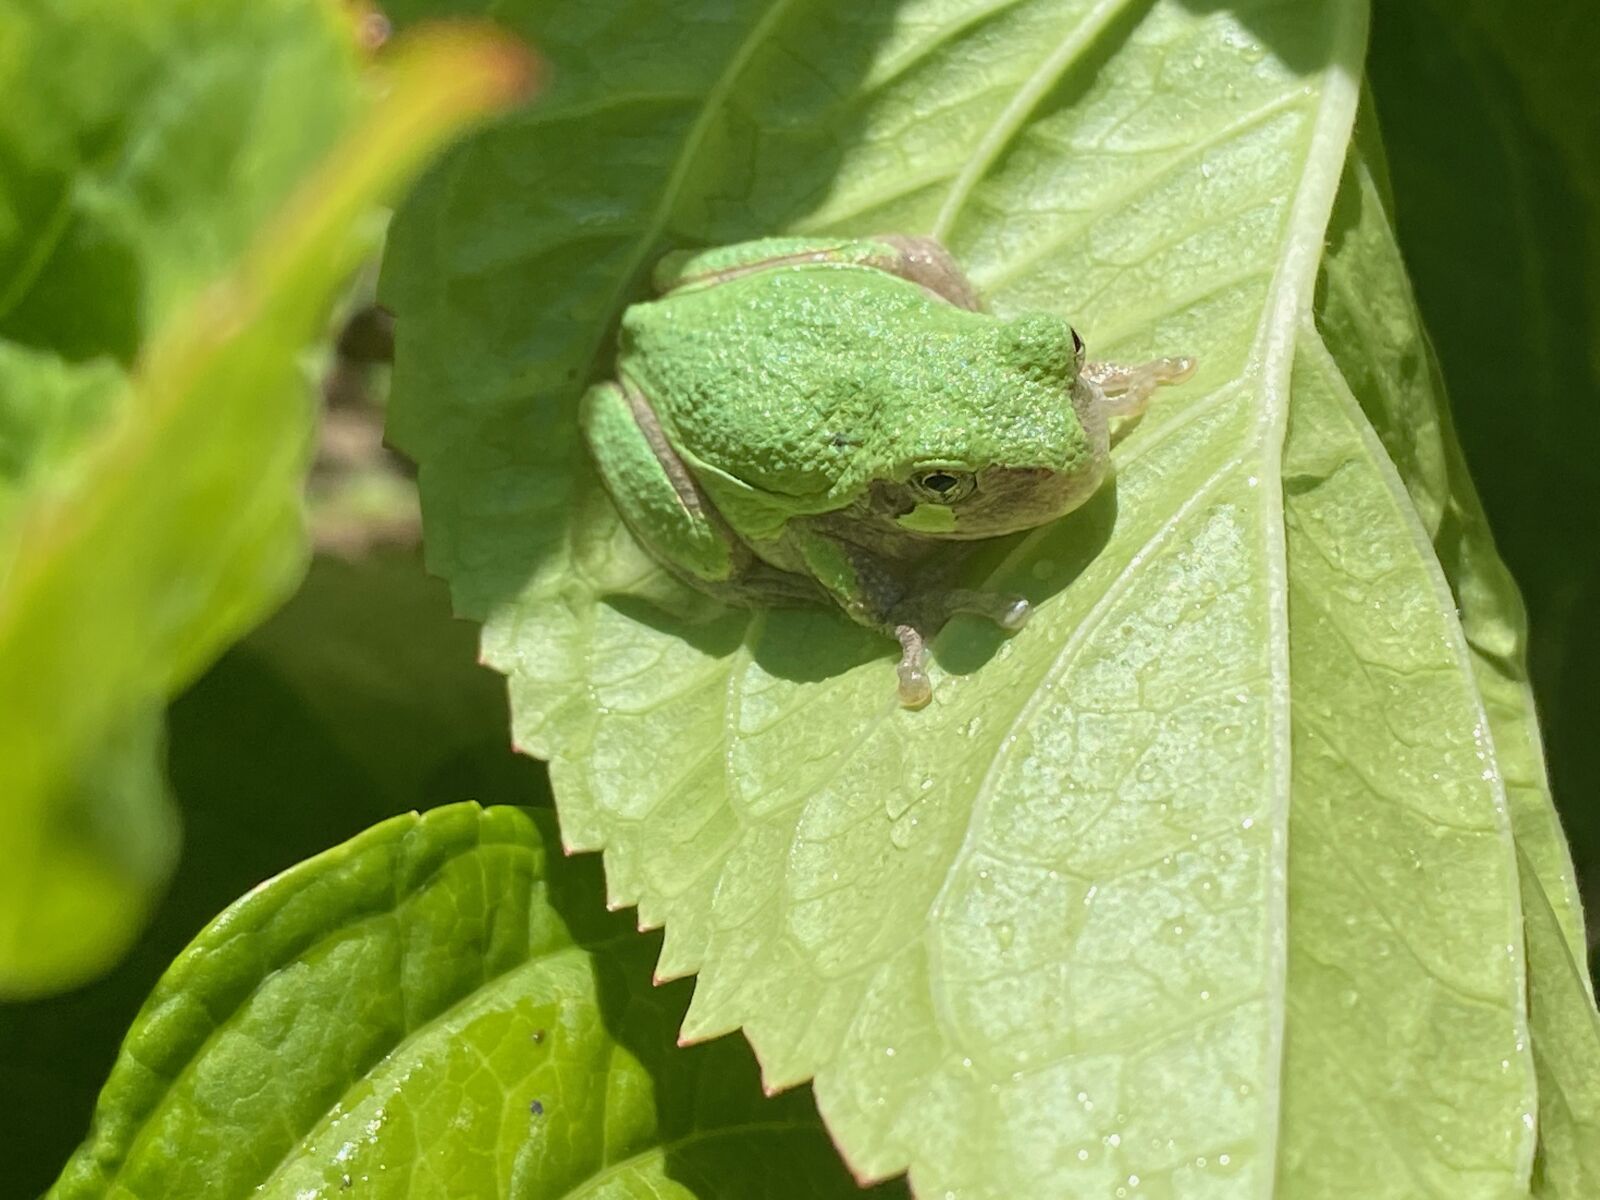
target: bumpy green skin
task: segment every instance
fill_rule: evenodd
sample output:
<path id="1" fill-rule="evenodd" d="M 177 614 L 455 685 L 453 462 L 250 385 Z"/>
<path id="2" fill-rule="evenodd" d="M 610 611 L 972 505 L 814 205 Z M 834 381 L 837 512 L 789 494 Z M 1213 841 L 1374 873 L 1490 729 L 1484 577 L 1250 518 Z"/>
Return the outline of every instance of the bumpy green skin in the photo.
<path id="1" fill-rule="evenodd" d="M 635 536 L 677 574 L 727 600 L 760 604 L 831 598 L 855 619 L 897 635 L 906 649 L 902 685 L 927 636 L 954 610 L 982 611 L 1012 627 L 1027 608 L 1018 598 L 942 590 L 937 583 L 940 546 L 1036 526 L 1070 511 L 1094 493 L 1108 462 L 1105 396 L 1083 373 L 1081 345 L 1065 320 L 1040 312 L 1004 321 L 977 310 L 975 295 L 940 246 L 922 239 L 855 240 L 768 239 L 664 260 L 655 277 L 663 298 L 629 307 L 622 320 L 616 382 L 591 389 L 583 404 L 583 426 L 602 478 Z"/>

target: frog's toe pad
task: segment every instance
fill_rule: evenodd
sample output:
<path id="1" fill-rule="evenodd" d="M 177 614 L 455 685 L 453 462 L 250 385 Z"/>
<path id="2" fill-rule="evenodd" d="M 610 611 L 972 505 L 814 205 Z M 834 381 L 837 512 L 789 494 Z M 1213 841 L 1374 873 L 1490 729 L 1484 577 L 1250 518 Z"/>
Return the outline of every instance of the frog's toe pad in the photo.
<path id="1" fill-rule="evenodd" d="M 1159 360 L 1160 366 L 1157 376 L 1160 383 L 1173 384 L 1185 381 L 1193 375 L 1198 366 L 1198 359 L 1193 356 L 1178 356 Z"/>
<path id="2" fill-rule="evenodd" d="M 919 631 L 912 625 L 902 624 L 895 628 L 894 633 L 902 648 L 902 656 L 897 668 L 899 698 L 902 705 L 909 709 L 918 709 L 929 703 L 932 693 L 931 683 L 926 671 L 927 650 L 925 641 Z"/>
<path id="3" fill-rule="evenodd" d="M 1027 599 L 1020 597 L 1009 598 L 1009 602 L 997 610 L 995 620 L 999 627 L 1009 632 L 1018 631 L 1026 625 L 1032 613 L 1032 607 Z"/>
<path id="4" fill-rule="evenodd" d="M 918 666 L 902 664 L 898 670 L 898 697 L 902 706 L 913 710 L 923 708 L 931 701 L 932 693 L 931 683 L 925 670 Z"/>

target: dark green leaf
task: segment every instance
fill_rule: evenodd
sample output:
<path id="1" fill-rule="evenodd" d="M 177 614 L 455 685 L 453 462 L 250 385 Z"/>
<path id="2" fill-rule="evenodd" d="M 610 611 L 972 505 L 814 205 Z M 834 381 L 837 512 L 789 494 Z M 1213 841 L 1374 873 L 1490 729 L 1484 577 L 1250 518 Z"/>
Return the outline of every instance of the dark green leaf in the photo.
<path id="1" fill-rule="evenodd" d="M 633 934 L 627 919 L 597 909 L 598 863 L 563 860 L 546 816 L 461 805 L 393 819 L 255 889 L 204 931 L 158 984 L 133 1028 L 101 1099 L 94 1130 L 51 1197 L 301 1197 L 341 1193 L 409 1198 L 477 1196 L 802 1197 L 857 1195 L 824 1136 L 808 1095 L 763 1098 L 747 1051 L 736 1042 L 680 1051 L 672 1036 L 686 999 L 683 986 L 657 990 L 648 981 L 657 940 Z"/>

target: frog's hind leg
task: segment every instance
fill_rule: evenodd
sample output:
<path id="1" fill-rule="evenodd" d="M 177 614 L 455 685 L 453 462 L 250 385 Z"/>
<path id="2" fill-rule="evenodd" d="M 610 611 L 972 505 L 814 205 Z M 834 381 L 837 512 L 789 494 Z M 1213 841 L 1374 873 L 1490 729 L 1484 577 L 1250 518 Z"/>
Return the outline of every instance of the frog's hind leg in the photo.
<path id="1" fill-rule="evenodd" d="M 1087 362 L 1082 369 L 1083 377 L 1098 387 L 1103 397 L 1101 410 L 1109 418 L 1136 416 L 1143 412 L 1151 396 L 1159 386 L 1183 381 L 1192 375 L 1197 365 L 1195 358 L 1185 356 L 1162 358 L 1135 365 L 1126 365 L 1107 362 Z"/>
<path id="2" fill-rule="evenodd" d="M 643 400 L 618 383 L 603 383 L 590 388 L 580 404 L 580 426 L 596 459 L 607 464 L 601 476 L 619 512 L 638 540 L 694 582 L 715 583 L 729 579 L 735 572 L 734 538 L 715 516 L 709 502 L 667 440 L 653 412 Z"/>
<path id="3" fill-rule="evenodd" d="M 603 383 L 590 388 L 580 404 L 580 425 L 594 457 L 607 465 L 599 474 L 613 502 L 635 539 L 671 572 L 694 587 L 730 604 L 792 604 L 817 602 L 821 597 L 812 581 L 776 569 L 761 561 L 725 524 L 668 441 L 648 404 L 623 383 Z"/>

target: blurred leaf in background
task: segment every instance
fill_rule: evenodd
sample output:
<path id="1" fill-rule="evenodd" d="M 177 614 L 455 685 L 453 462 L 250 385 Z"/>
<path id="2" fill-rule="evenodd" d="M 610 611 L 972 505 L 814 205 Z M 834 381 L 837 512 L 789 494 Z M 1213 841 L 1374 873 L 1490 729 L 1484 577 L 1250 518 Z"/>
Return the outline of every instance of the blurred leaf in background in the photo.
<path id="1" fill-rule="evenodd" d="M 0 1093 L 0 1161 L 8 1165 L 3 1195 L 36 1195 L 47 1187 L 87 1129 L 96 1095 L 139 1005 L 171 960 L 210 918 L 259 882 L 393 814 L 463 799 L 490 804 L 548 805 L 544 768 L 509 749 L 503 680 L 474 664 L 475 629 L 450 617 L 445 585 L 426 577 L 412 554 L 390 552 L 354 562 L 320 557 L 291 603 L 228 653 L 173 705 L 169 715 L 169 769 L 175 796 L 185 814 L 186 846 L 171 885 L 134 952 L 104 979 L 66 995 L 0 1007 L 0 1047 L 4 1047 L 6 1087 Z"/>
<path id="2" fill-rule="evenodd" d="M 171 650 L 137 666 L 125 682 L 112 662 L 67 663 L 64 641 L 80 636 L 71 612 L 54 631 L 27 632 L 40 601 L 25 594 L 27 576 L 85 559 L 67 528 L 53 536 L 39 527 L 117 487 L 114 441 L 131 442 L 159 401 L 130 381 L 142 345 L 182 324 L 199 291 L 229 269 L 302 177 L 329 149 L 359 105 L 354 47 L 331 6 L 289 0 L 229 11 L 191 2 L 146 5 L 26 0 L 0 9 L 0 89 L 8 98 L 0 120 L 0 554 L 9 565 L 0 594 L 0 650 L 9 662 L 0 706 L 7 741 L 0 757 L 0 829 L 13 856 L 0 888 L 0 995 L 45 991 L 77 981 L 110 963 L 137 929 L 176 852 L 177 829 L 160 776 L 160 717 Z M 293 533 L 285 529 L 257 551 L 256 609 L 282 594 L 299 566 Z M 277 435 L 258 450 L 269 464 L 275 442 L 298 454 L 310 427 L 302 403 L 284 406 Z M 108 571 L 82 599 L 115 608 L 130 604 L 132 588 Z M 148 449 L 131 445 L 121 453 L 131 469 L 181 480 L 185 463 L 158 464 Z M 200 562 L 187 607 L 204 613 L 213 569 Z M 39 681 L 15 673 L 33 655 L 60 662 Z M 244 618 L 219 597 L 208 620 L 236 628 Z M 244 444 L 227 463 L 249 482 L 252 447 Z M 279 466 L 265 488 L 286 495 L 294 477 Z M 135 647 L 101 647 L 95 653 L 127 659 Z"/>
<path id="3" fill-rule="evenodd" d="M 85 980 L 112 963 L 141 925 L 175 853 L 176 828 L 159 782 L 159 715 L 164 700 L 284 597 L 304 569 L 301 494 L 314 410 L 296 356 L 321 329 L 333 295 L 372 244 L 372 210 L 449 132 L 523 88 L 529 64 L 504 44 L 459 32 L 400 53 L 387 68 L 378 105 L 359 81 L 355 37 L 342 8 L 315 0 L 279 0 L 233 8 L 176 0 L 140 6 L 87 0 L 69 5 L 22 3 L 0 10 L 0 87 L 18 102 L 0 120 L 0 263 L 0 390 L 7 473 L 0 499 L 0 833 L 10 856 L 0 883 L 0 997 L 43 994 Z"/>
<path id="4" fill-rule="evenodd" d="M 1376 4 L 1368 76 L 1387 145 L 1401 245 L 1449 387 L 1457 430 L 1502 553 L 1524 596 L 1530 623 L 1530 666 L 1541 715 L 1552 785 L 1586 895 L 1592 944 L 1600 922 L 1600 742 L 1594 735 L 1594 699 L 1600 678 L 1600 539 L 1595 530 L 1600 506 L 1600 124 L 1592 73 L 1600 52 L 1600 25 L 1588 0 L 1535 0 L 1513 7 L 1486 0 L 1388 3 Z"/>

